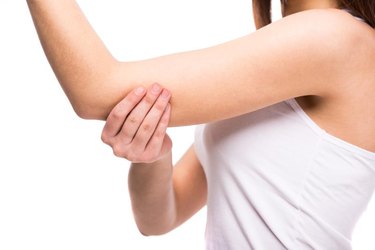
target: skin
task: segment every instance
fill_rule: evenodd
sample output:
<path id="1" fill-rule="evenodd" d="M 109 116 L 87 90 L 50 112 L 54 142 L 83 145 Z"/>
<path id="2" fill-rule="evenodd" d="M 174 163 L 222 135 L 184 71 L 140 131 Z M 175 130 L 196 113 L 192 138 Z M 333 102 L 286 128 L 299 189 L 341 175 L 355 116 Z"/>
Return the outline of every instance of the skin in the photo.
<path id="1" fill-rule="evenodd" d="M 93 31 L 73 0 L 55 1 L 29 0 L 28 3 L 45 52 L 61 84 L 78 115 L 84 118 L 108 119 L 102 134 L 103 141 L 112 147 L 117 156 L 126 158 L 133 162 L 129 174 L 129 187 L 135 219 L 141 232 L 146 235 L 159 235 L 170 231 L 185 221 L 207 203 L 207 185 L 204 173 L 192 146 L 173 168 L 171 158 L 171 142 L 165 131 L 168 121 L 170 126 L 194 124 L 217 121 L 253 111 L 290 98 L 295 98 L 313 120 L 330 133 L 366 149 L 375 151 L 375 143 L 370 139 L 375 137 L 375 105 L 372 101 L 375 96 L 375 78 L 373 74 L 375 49 L 375 37 L 373 29 L 344 12 L 327 8 L 335 8 L 338 3 L 331 1 L 289 0 L 284 12 L 287 17 L 247 36 L 214 47 L 137 62 L 116 62 Z M 168 100 L 161 97 L 162 89 L 153 92 L 149 87 L 154 81 L 162 84 L 173 98 Z M 138 95 L 132 90 L 137 86 L 144 86 L 143 95 Z"/>
<path id="2" fill-rule="evenodd" d="M 135 87 L 141 85 L 147 87 L 152 83 L 157 82 L 171 91 L 173 97 L 171 101 L 173 107 L 170 126 L 198 124 L 229 118 L 253 111 L 290 98 L 308 94 L 323 96 L 335 91 L 321 82 L 328 80 L 332 83 L 341 81 L 332 72 L 341 70 L 339 62 L 346 56 L 334 52 L 346 46 L 351 46 L 353 41 L 348 41 L 341 34 L 347 32 L 339 19 L 345 19 L 346 14 L 338 11 L 315 11 L 291 16 L 281 21 L 248 35 L 220 45 L 200 50 L 181 53 L 135 62 L 119 62 L 115 60 L 91 28 L 74 0 L 56 1 L 28 0 L 29 6 L 40 38 L 48 59 L 61 85 L 79 116 L 91 119 L 106 119 L 113 107 Z M 299 74 L 289 74 L 291 70 L 304 73 L 303 77 Z M 327 38 L 318 42 L 319 36 Z M 317 26 L 317 18 L 322 22 Z M 202 109 L 202 99 L 206 103 Z M 269 37 L 278 37 L 277 41 Z M 224 58 L 231 58 L 231 60 L 221 60 Z M 310 36 L 314 32 L 314 39 Z"/>

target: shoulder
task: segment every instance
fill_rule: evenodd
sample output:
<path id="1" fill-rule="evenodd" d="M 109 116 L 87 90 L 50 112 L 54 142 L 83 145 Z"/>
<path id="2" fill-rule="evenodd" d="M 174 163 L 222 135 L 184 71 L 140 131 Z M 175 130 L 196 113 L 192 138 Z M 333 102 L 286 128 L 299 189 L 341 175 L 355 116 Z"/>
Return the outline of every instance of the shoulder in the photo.
<path id="1" fill-rule="evenodd" d="M 367 24 L 343 10 L 335 9 L 318 9 L 301 12 L 284 18 L 283 28 L 283 29 L 291 31 L 302 48 L 304 43 L 309 45 L 308 49 L 312 52 L 310 56 L 316 56 L 322 63 L 327 62 L 341 77 L 344 70 L 357 69 L 355 65 L 369 59 L 373 61 L 375 49 L 375 30 Z"/>
<path id="2" fill-rule="evenodd" d="M 281 53 L 283 55 L 294 55 L 305 61 L 310 60 L 321 63 L 328 59 L 330 64 L 334 59 L 338 62 L 344 58 L 346 52 L 352 50 L 353 46 L 360 36 L 360 33 L 357 28 L 361 23 L 349 14 L 342 10 L 334 9 L 314 9 L 300 12 L 285 17 L 262 28 L 254 33 L 255 40 L 258 41 L 258 44 Z"/>
<path id="3" fill-rule="evenodd" d="M 306 62 L 310 63 L 315 62 L 316 65 L 324 66 L 325 64 L 330 67 L 331 73 L 336 70 L 340 71 L 341 65 L 347 61 L 348 56 L 355 50 L 359 43 L 363 43 L 363 32 L 368 26 L 355 18 L 345 11 L 337 9 L 315 9 L 304 11 L 290 15 L 263 28 L 256 32 L 262 38 L 261 40 L 267 44 L 272 43 L 273 47 L 278 47 L 278 51 L 284 51 L 284 55 L 287 54 L 295 56 L 302 60 L 296 60 L 297 63 Z"/>
<path id="4" fill-rule="evenodd" d="M 360 22 L 344 11 L 333 9 L 326 9 L 322 10 L 310 10 L 297 13 L 283 18 L 255 32 L 250 41 L 255 50 L 259 58 L 256 62 L 262 62 L 268 67 L 275 64 L 279 69 L 272 68 L 274 73 L 266 75 L 269 78 L 274 75 L 292 89 L 291 93 L 295 93 L 295 88 L 300 91 L 295 95 L 312 95 L 327 96 L 336 91 L 335 89 L 342 79 L 342 71 L 351 67 L 348 63 L 348 58 L 354 50 L 360 34 L 356 29 Z M 281 72 L 289 72 L 285 76 Z"/>
<path id="5" fill-rule="evenodd" d="M 314 9 L 301 12 L 288 16 L 273 24 L 274 28 L 293 36 L 301 42 L 305 42 L 312 46 L 316 46 L 322 49 L 326 48 L 333 52 L 338 51 L 342 52 L 344 50 L 348 48 L 352 48 L 354 43 L 358 42 L 359 38 L 363 37 L 363 32 L 368 26 L 343 10 L 337 9 Z"/>

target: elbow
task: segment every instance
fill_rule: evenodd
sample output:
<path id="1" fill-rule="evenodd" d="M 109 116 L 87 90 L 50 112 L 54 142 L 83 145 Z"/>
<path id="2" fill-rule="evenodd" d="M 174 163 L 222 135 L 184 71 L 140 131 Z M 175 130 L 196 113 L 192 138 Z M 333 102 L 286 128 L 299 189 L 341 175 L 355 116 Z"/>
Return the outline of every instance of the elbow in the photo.
<path id="1" fill-rule="evenodd" d="M 100 105 L 88 105 L 84 104 L 74 105 L 73 103 L 73 109 L 77 116 L 82 119 L 87 120 L 106 120 L 107 116 L 107 114 L 106 113 Z"/>
<path id="2" fill-rule="evenodd" d="M 82 76 L 82 79 L 77 80 L 67 79 L 59 79 L 60 85 L 63 86 L 64 91 L 70 102 L 74 111 L 78 117 L 88 120 L 106 120 L 113 107 L 126 95 L 128 86 L 124 84 L 119 84 L 124 82 L 120 79 L 118 67 L 116 63 L 103 72 L 94 75 Z"/>
<path id="3" fill-rule="evenodd" d="M 111 92 L 109 86 L 109 90 L 105 88 L 88 88 L 83 91 L 66 93 L 72 107 L 77 116 L 83 119 L 88 120 L 106 120 L 109 114 L 113 108 L 117 103 L 119 98 L 115 94 Z"/>
<path id="4" fill-rule="evenodd" d="M 80 108 L 77 108 L 73 107 L 74 110 L 77 116 L 82 119 L 87 120 L 99 120 L 98 116 L 93 112 L 89 110 Z"/>
<path id="5" fill-rule="evenodd" d="M 98 101 L 88 101 L 81 97 L 79 101 L 75 101 L 70 99 L 70 102 L 74 111 L 79 118 L 86 120 L 106 120 L 107 117 L 109 113 L 108 108 L 102 103 Z"/>

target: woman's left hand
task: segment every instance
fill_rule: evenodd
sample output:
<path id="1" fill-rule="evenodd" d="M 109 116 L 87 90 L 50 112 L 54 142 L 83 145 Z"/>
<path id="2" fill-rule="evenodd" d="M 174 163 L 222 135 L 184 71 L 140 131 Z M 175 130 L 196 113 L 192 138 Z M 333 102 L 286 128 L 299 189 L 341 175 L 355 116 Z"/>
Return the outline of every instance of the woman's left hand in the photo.
<path id="1" fill-rule="evenodd" d="M 169 102 L 171 95 L 169 91 L 162 88 L 159 84 L 154 84 L 148 89 L 141 87 L 134 90 L 125 97 L 111 112 L 108 118 L 102 133 L 102 141 L 112 147 L 113 151 L 116 156 L 125 158 L 134 163 L 151 163 L 160 160 L 170 152 L 172 147 L 172 142 L 166 132 L 169 122 L 170 114 L 171 110 Z"/>

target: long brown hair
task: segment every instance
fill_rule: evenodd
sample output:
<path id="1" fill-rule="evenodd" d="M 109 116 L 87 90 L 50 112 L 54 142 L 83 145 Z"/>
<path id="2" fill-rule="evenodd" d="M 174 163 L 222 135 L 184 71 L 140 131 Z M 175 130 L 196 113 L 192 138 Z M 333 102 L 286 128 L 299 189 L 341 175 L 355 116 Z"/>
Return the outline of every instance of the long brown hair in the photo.
<path id="1" fill-rule="evenodd" d="M 371 27 L 375 28 L 375 0 L 338 0 L 339 5 L 341 9 L 346 9 L 352 14 L 365 20 Z M 260 28 L 271 23 L 272 22 L 271 17 L 271 0 L 253 0 L 253 4 L 254 20 L 257 28 Z M 286 1 L 285 0 L 281 0 L 282 5 L 284 5 Z"/>

